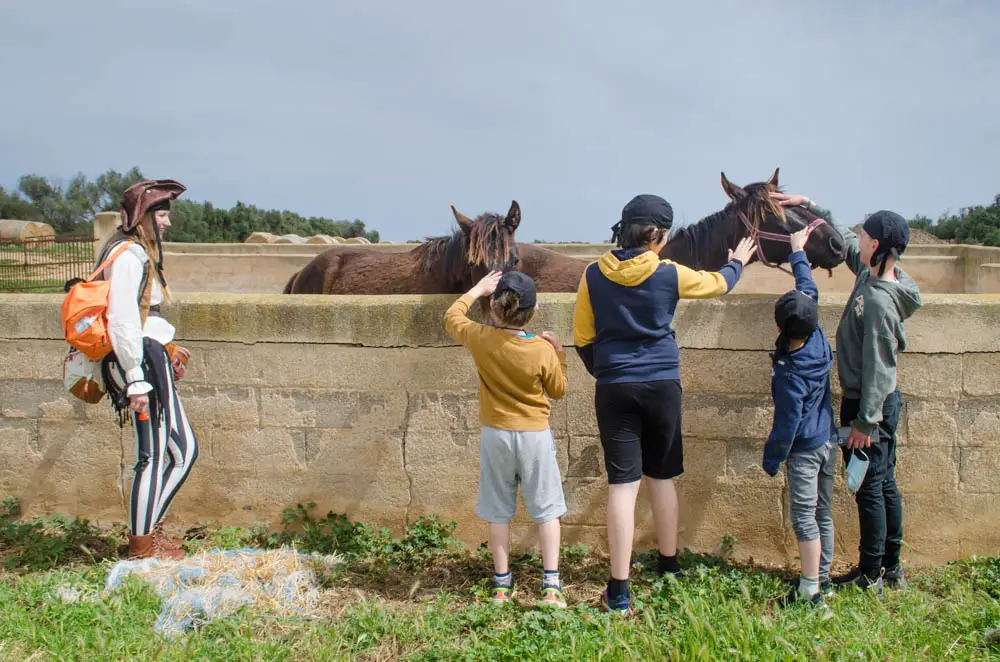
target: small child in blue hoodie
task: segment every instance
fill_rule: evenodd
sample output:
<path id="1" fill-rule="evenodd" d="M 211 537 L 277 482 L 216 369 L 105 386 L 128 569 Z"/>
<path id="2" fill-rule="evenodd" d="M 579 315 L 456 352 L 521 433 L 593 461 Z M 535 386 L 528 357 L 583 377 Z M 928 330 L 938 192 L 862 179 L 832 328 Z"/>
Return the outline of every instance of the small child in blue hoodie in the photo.
<path id="1" fill-rule="evenodd" d="M 817 607 L 825 607 L 821 587 L 828 586 L 834 546 L 834 531 L 831 510 L 831 497 L 837 463 L 837 435 L 831 401 L 830 373 L 834 360 L 832 349 L 818 324 L 818 293 L 804 249 L 811 230 L 806 229 L 791 235 L 792 252 L 789 259 L 795 278 L 796 289 L 783 295 L 775 304 L 775 318 L 780 332 L 772 359 L 772 395 L 775 409 L 772 429 L 764 449 L 763 468 L 772 477 L 778 473 L 781 463 L 786 462 L 792 522 L 799 545 L 802 572 L 798 588 L 791 593 L 789 599 L 806 601 Z"/>

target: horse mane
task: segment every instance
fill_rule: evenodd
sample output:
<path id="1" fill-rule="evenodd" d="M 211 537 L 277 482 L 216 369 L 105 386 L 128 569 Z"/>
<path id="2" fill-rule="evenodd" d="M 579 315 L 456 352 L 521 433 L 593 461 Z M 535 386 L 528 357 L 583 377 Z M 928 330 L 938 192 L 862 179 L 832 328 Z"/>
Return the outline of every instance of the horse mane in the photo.
<path id="1" fill-rule="evenodd" d="M 472 228 L 468 244 L 466 257 L 469 264 L 506 264 L 510 259 L 513 246 L 513 242 L 509 234 L 503 226 L 505 218 L 495 213 L 485 213 L 476 219 Z"/>
<path id="2" fill-rule="evenodd" d="M 451 235 L 441 236 L 428 238 L 421 244 L 411 251 L 419 260 L 419 270 L 424 273 L 431 271 L 436 267 L 440 265 L 442 258 L 446 259 L 446 255 L 448 247 L 458 232 Z"/>

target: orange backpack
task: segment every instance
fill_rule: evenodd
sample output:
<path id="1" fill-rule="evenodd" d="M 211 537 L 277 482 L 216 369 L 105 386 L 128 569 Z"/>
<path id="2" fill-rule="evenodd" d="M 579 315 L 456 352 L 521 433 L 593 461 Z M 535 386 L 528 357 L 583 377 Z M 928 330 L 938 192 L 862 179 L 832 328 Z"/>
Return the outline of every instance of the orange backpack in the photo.
<path id="1" fill-rule="evenodd" d="M 107 310 L 110 287 L 110 280 L 93 281 L 109 264 L 129 246 L 130 241 L 122 241 L 108 256 L 86 279 L 71 286 L 61 306 L 61 317 L 66 341 L 89 358 L 96 361 L 102 359 L 113 350 L 108 333 Z"/>

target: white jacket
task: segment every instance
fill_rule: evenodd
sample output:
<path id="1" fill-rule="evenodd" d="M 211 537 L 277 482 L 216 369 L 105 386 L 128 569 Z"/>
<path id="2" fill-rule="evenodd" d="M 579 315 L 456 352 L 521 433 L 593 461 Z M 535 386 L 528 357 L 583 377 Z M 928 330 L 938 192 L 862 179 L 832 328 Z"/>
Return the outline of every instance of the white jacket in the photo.
<path id="1" fill-rule="evenodd" d="M 176 329 L 163 318 L 158 316 L 148 316 L 143 327 L 141 323 L 139 300 L 143 269 L 149 259 L 141 245 L 132 243 L 105 270 L 103 277 L 111 282 L 107 312 L 109 337 L 119 363 L 125 371 L 125 378 L 130 385 L 127 391 L 128 396 L 150 392 L 153 388 L 145 379 L 141 365 L 143 356 L 143 337 L 149 337 L 164 345 L 172 342 Z M 150 271 L 149 277 L 152 282 L 149 305 L 154 306 L 163 302 L 163 290 L 153 267 Z"/>

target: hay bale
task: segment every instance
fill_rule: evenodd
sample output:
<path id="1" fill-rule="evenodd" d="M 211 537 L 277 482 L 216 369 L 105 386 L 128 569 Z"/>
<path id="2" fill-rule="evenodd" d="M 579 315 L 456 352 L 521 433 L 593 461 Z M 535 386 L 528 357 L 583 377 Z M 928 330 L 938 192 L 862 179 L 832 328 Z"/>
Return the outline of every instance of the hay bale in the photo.
<path id="1" fill-rule="evenodd" d="M 347 244 L 369 244 L 371 243 L 367 238 L 363 237 L 354 237 L 350 238 L 344 239 L 342 243 Z"/>
<path id="2" fill-rule="evenodd" d="M 257 232 L 255 231 L 248 236 L 244 243 L 259 244 L 266 244 L 275 243 L 277 236 L 268 232 Z"/>
<path id="3" fill-rule="evenodd" d="M 322 244 L 335 245 L 339 244 L 343 241 L 340 237 L 336 237 L 324 234 L 316 234 L 306 240 L 306 244 Z"/>
<path id="4" fill-rule="evenodd" d="M 0 220 L 0 239 L 16 241 L 22 241 L 26 239 L 50 238 L 54 238 L 55 232 L 53 228 L 47 223 L 19 220 Z"/>
<path id="5" fill-rule="evenodd" d="M 288 234 L 280 236 L 276 239 L 274 243 L 279 244 L 303 244 L 307 241 L 302 237 L 298 235 L 292 234 Z"/>

